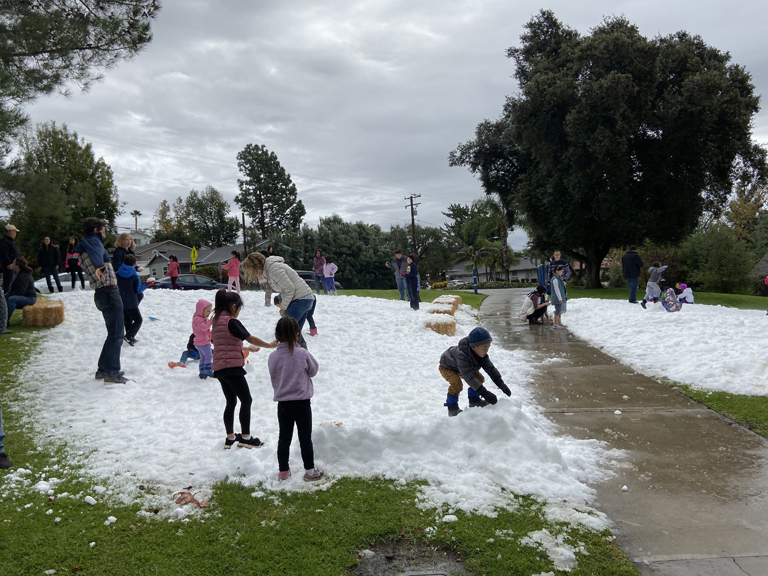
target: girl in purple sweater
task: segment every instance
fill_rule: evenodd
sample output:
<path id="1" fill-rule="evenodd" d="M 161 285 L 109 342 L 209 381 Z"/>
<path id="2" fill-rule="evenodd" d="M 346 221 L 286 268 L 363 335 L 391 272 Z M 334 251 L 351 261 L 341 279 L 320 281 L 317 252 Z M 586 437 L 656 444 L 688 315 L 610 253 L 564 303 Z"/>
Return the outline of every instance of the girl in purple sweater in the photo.
<path id="1" fill-rule="evenodd" d="M 276 350 L 269 356 L 268 365 L 274 393 L 273 401 L 278 402 L 279 437 L 277 451 L 280 481 L 287 480 L 291 475 L 289 464 L 289 453 L 293 435 L 294 423 L 297 429 L 305 473 L 303 477 L 305 481 L 315 481 L 323 477 L 324 472 L 314 467 L 314 454 L 311 436 L 312 420 L 310 400 L 314 392 L 312 379 L 318 373 L 318 363 L 310 353 L 299 346 L 301 335 L 298 324 L 295 319 L 284 315 L 277 323 L 275 335 L 277 342 Z"/>

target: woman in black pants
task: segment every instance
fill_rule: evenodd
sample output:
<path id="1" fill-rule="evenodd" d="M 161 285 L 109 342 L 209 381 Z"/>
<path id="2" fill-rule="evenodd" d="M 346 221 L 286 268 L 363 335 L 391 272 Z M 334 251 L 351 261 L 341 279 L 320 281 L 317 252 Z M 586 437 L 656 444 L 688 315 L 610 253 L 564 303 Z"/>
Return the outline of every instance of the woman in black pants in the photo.
<path id="1" fill-rule="evenodd" d="M 37 260 L 38 270 L 44 274 L 50 294 L 54 292 L 51 280 L 52 275 L 59 292 L 64 292 L 59 277 L 58 272 L 60 265 L 60 253 L 58 247 L 52 244 L 49 237 L 45 237 L 42 242 L 37 254 Z"/>
<path id="2" fill-rule="evenodd" d="M 539 319 L 546 315 L 550 302 L 546 300 L 546 288 L 540 284 L 536 289 L 536 290 L 527 295 L 522 309 L 526 312 L 528 321 L 531 324 L 540 324 Z"/>
<path id="3" fill-rule="evenodd" d="M 81 290 L 85 290 L 83 273 L 79 261 L 79 253 L 75 247 L 79 244 L 79 240 L 77 237 L 71 236 L 67 248 L 65 266 L 66 271 L 70 274 L 71 283 L 71 287 L 74 292 L 76 281 L 76 277 L 79 276 Z"/>

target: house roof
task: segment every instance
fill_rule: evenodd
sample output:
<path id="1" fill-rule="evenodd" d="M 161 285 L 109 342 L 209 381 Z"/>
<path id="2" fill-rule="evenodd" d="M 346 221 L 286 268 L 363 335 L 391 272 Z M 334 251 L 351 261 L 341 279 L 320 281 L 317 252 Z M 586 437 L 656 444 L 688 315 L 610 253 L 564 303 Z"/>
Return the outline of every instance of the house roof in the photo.
<path id="1" fill-rule="evenodd" d="M 750 277 L 754 277 L 763 278 L 768 276 L 768 254 L 766 254 L 754 267 L 749 274 Z"/>
<path id="2" fill-rule="evenodd" d="M 213 249 L 204 249 L 198 250 L 198 256 L 195 262 L 196 266 L 215 266 L 229 260 L 232 251 L 237 251 L 242 255 L 244 251 L 242 244 L 236 245 L 224 246 Z M 169 256 L 174 255 L 180 264 L 192 264 L 191 248 L 184 250 L 173 250 L 162 253 L 157 253 L 153 256 L 149 258 L 149 262 L 159 257 L 169 261 Z M 254 247 L 254 251 L 269 242 L 268 240 L 263 240 Z"/>
<path id="3" fill-rule="evenodd" d="M 186 250 L 191 251 L 191 247 L 187 246 L 175 241 L 171 240 L 163 240 L 165 241 L 151 243 L 143 245 L 138 245 L 134 251 L 139 255 L 145 252 L 152 250 L 157 250 L 160 245 L 166 244 L 171 245 L 175 245 L 174 250 Z"/>
<path id="4" fill-rule="evenodd" d="M 528 258 L 521 258 L 520 262 L 516 265 L 510 266 L 509 271 L 525 271 L 535 269 L 544 261 L 532 260 Z M 466 266 L 471 265 L 471 261 L 467 260 L 455 265 L 454 265 L 452 269 L 446 271 L 446 275 L 458 275 L 471 273 L 466 270 Z M 479 273 L 482 270 L 478 270 Z"/>

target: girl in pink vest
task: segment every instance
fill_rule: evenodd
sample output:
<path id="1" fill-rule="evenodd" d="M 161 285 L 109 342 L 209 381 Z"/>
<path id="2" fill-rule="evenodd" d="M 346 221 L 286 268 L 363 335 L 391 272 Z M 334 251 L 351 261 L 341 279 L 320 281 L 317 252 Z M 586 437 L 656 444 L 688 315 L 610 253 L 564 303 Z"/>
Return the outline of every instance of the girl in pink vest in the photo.
<path id="1" fill-rule="evenodd" d="M 224 416 L 224 422 L 227 435 L 224 448 L 228 449 L 237 442 L 240 447 L 250 448 L 262 446 L 263 442 L 250 434 L 250 424 L 252 399 L 246 378 L 245 359 L 243 352 L 243 341 L 265 348 L 275 348 L 275 341 L 268 343 L 250 334 L 237 318 L 243 306 L 243 302 L 238 294 L 221 289 L 216 293 L 212 334 L 212 340 L 214 347 L 212 368 L 213 374 L 220 382 L 226 401 Z M 241 434 L 234 434 L 234 413 L 238 398 L 241 404 L 239 415 Z"/>
<path id="2" fill-rule="evenodd" d="M 222 265 L 222 269 L 226 269 L 228 272 L 228 286 L 227 291 L 231 293 L 233 284 L 234 282 L 238 295 L 240 292 L 240 274 L 239 270 L 241 262 L 239 258 L 239 252 L 235 251 L 231 251 L 231 257 L 227 264 Z"/>
<path id="3" fill-rule="evenodd" d="M 310 400 L 314 393 L 312 378 L 318 374 L 318 363 L 308 351 L 300 347 L 301 334 L 296 320 L 288 316 L 283 316 L 277 323 L 275 334 L 277 342 L 277 350 L 271 354 L 268 360 L 269 371 L 274 392 L 273 400 L 278 403 L 277 410 L 279 426 L 279 437 L 277 451 L 280 481 L 287 480 L 291 475 L 289 464 L 289 455 L 293 434 L 294 424 L 297 429 L 304 469 L 303 480 L 308 481 L 316 481 L 323 477 L 324 471 L 314 467 L 314 454 L 311 436 L 312 417 Z"/>

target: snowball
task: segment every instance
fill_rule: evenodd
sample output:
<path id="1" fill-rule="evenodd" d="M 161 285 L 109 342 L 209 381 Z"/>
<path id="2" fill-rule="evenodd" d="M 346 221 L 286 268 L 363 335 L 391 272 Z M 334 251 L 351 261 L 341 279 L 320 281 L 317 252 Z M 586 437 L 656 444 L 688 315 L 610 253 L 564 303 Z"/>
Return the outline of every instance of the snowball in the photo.
<path id="1" fill-rule="evenodd" d="M 449 523 L 458 521 L 458 517 L 454 515 L 447 515 L 442 518 L 442 522 Z"/>
<path id="2" fill-rule="evenodd" d="M 90 496 L 86 496 L 84 499 L 85 502 L 90 505 L 95 505 L 97 502 L 94 498 Z"/>

